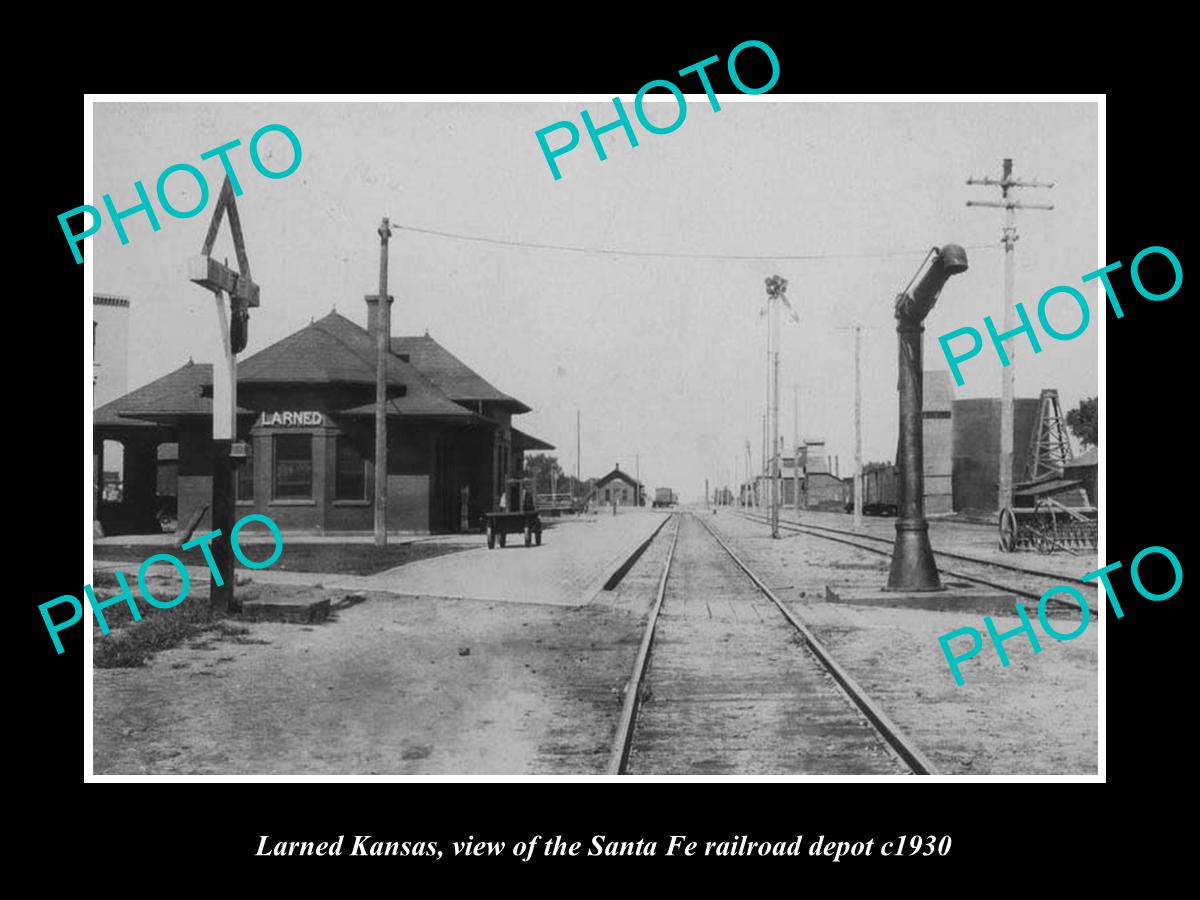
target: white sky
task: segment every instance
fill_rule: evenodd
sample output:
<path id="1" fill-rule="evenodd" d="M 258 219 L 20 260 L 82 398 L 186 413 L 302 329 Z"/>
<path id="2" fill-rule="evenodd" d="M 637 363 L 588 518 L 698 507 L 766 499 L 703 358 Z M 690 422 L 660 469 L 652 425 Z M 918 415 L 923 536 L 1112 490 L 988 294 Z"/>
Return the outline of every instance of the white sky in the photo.
<path id="1" fill-rule="evenodd" d="M 219 160 L 199 161 L 200 153 L 237 137 L 243 144 L 230 155 L 245 191 L 238 201 L 254 279 L 262 288 L 262 306 L 252 312 L 248 355 L 331 311 L 365 324 L 364 294 L 378 291 L 379 221 L 508 240 L 642 251 L 766 255 L 910 253 L 885 257 L 796 261 L 748 261 L 633 258 L 495 246 L 397 230 L 391 244 L 389 291 L 394 295 L 393 334 L 431 334 L 493 384 L 534 408 L 514 424 L 556 446 L 561 465 L 575 471 L 575 410 L 583 412 L 583 477 L 640 464 L 643 482 L 699 497 L 706 477 L 725 483 L 749 438 L 757 462 L 766 392 L 764 277 L 782 274 L 801 322 L 784 325 L 782 384 L 802 383 L 801 431 L 824 438 L 848 475 L 853 456 L 853 352 L 851 322 L 872 326 L 863 336 L 863 460 L 891 459 L 896 438 L 896 350 L 892 304 L 931 245 L 955 242 L 968 248 L 970 271 L 951 280 L 926 324 L 926 368 L 947 369 L 935 338 L 948 330 L 1003 317 L 1002 209 L 965 208 L 966 199 L 998 200 L 998 189 L 966 186 L 969 174 L 999 176 L 1001 157 L 1012 156 L 1016 176 L 1056 182 L 1054 189 L 1021 192 L 1055 210 L 1019 212 L 1015 294 L 1035 319 L 1037 299 L 1054 284 L 1075 285 L 1090 299 L 1093 322 L 1082 337 L 1064 344 L 1044 337 L 1040 356 L 1018 342 L 1017 396 L 1057 386 L 1065 410 L 1097 392 L 1097 282 L 1084 289 L 1079 276 L 1109 261 L 1097 258 L 1097 118 L 1095 104 L 807 104 L 722 97 L 720 113 L 691 95 L 685 123 L 671 135 L 648 135 L 633 119 L 640 146 L 631 149 L 620 131 L 603 136 L 609 159 L 599 162 L 587 139 L 558 161 L 564 178 L 553 180 L 533 133 L 540 128 L 589 110 L 598 125 L 612 120 L 611 103 L 97 104 L 94 112 L 94 206 L 107 191 L 119 210 L 137 202 L 132 183 L 140 178 L 152 197 L 159 172 L 175 162 L 189 162 L 209 175 L 210 205 L 194 219 L 173 219 L 161 211 L 157 234 L 141 214 L 126 220 L 130 244 L 121 246 L 109 221 L 87 244 L 95 262 L 94 289 L 131 298 L 129 386 L 138 387 L 192 358 L 211 363 L 219 349 L 211 295 L 185 279 L 186 261 L 199 252 L 222 178 Z M 262 125 L 279 121 L 297 132 L 304 161 L 286 180 L 267 180 L 249 162 L 249 138 Z M 966 366 L 958 397 L 998 396 L 1001 369 L 987 348 Z M 179 209 L 195 205 L 195 185 L 185 174 L 168 181 L 168 196 Z M 286 139 L 274 134 L 261 145 L 273 169 L 290 160 Z M 1069 332 L 1079 319 L 1061 297 L 1050 321 Z M 790 444 L 793 428 L 791 391 L 781 396 L 781 429 Z M 226 227 L 215 252 L 235 260 Z M 674 112 L 673 101 L 650 116 L 665 124 Z"/>

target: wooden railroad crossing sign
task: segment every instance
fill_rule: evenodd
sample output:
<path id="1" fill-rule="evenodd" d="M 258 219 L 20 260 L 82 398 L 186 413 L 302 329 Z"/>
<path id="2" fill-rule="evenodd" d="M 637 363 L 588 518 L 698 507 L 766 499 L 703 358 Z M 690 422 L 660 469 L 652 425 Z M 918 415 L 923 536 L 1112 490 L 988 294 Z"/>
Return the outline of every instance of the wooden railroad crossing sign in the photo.
<path id="1" fill-rule="evenodd" d="M 259 288 L 251 279 L 250 268 L 234 194 L 227 175 L 219 196 L 202 250 L 200 255 L 190 259 L 188 265 L 188 279 L 216 293 L 223 292 L 229 294 L 235 305 L 242 304 L 246 307 L 256 307 L 260 305 Z M 238 262 L 238 271 L 234 271 L 210 256 L 226 209 Z"/>
<path id="2" fill-rule="evenodd" d="M 249 307 L 259 307 L 259 288 L 252 280 L 239 217 L 230 179 L 226 176 L 199 256 L 188 261 L 188 279 L 213 292 L 223 356 L 213 364 L 212 481 L 211 521 L 213 529 L 226 537 L 213 543 L 211 563 L 215 567 L 210 581 L 210 596 L 214 609 L 220 612 L 236 611 L 233 551 L 229 542 L 234 526 L 235 486 L 235 460 L 245 460 L 246 447 L 236 441 L 237 379 L 237 356 L 246 346 Z M 238 264 L 237 272 L 213 258 L 211 254 L 222 220 L 227 211 Z M 226 296 L 230 299 L 227 311 Z"/>

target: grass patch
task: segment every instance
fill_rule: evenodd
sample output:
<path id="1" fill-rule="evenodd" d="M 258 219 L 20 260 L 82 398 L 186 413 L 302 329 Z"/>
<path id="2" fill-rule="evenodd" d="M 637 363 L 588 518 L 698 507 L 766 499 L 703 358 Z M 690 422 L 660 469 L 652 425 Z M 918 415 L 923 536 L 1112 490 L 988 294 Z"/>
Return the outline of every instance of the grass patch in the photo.
<path id="1" fill-rule="evenodd" d="M 194 590 L 177 606 L 162 610 L 144 602 L 134 586 L 135 599 L 142 616 L 141 622 L 134 622 L 128 603 L 120 603 L 104 609 L 105 619 L 110 629 L 107 635 L 102 634 L 97 623 L 93 625 L 93 663 L 95 668 L 123 668 L 144 666 L 157 652 L 183 645 L 212 649 L 215 641 L 224 640 L 234 643 L 261 644 L 270 642 L 248 637 L 251 629 L 236 622 L 236 617 L 226 618 L 214 615 L 208 596 Z M 107 573 L 96 573 L 92 583 L 98 602 L 111 597 L 120 589 L 114 577 Z M 151 579 L 150 588 L 158 596 L 168 598 L 178 593 L 178 579 Z M 239 598 L 243 602 L 254 599 L 256 586 L 240 589 Z"/>
<path id="2" fill-rule="evenodd" d="M 270 570 L 360 575 L 370 575 L 420 560 L 472 549 L 470 545 L 418 543 L 379 548 L 371 544 L 289 543 L 285 542 L 280 558 L 271 566 Z M 93 546 L 93 557 L 98 560 L 142 560 L 158 553 L 169 552 L 187 565 L 208 568 L 200 547 L 183 552 L 180 548 L 137 544 L 105 544 Z M 247 544 L 243 549 L 251 559 L 265 559 L 268 553 L 268 545 Z M 154 566 L 153 571 L 172 571 L 169 562 Z M 248 569 L 235 559 L 236 569 Z M 133 581 L 133 575 L 127 573 L 127 580 Z M 112 579 L 111 588 L 117 588 L 116 582 Z M 101 587 L 94 581 L 93 587 Z"/>

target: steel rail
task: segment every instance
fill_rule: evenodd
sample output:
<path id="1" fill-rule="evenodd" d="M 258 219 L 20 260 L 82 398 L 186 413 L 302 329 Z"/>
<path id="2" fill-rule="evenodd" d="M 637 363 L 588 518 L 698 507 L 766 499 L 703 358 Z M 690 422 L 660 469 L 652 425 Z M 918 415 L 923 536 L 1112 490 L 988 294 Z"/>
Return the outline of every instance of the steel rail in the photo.
<path id="1" fill-rule="evenodd" d="M 892 551 L 863 544 L 811 530 L 816 529 L 854 536 L 888 544 L 893 542 L 883 538 L 808 524 L 786 523 L 781 521 L 780 525 L 795 534 L 803 534 L 843 544 L 889 557 Z M 939 571 L 947 575 L 997 589 L 1041 602 L 1041 595 L 980 577 L 941 567 Z M 1052 578 L 1061 583 L 1064 575 L 1040 572 L 975 558 L 934 550 L 934 554 L 957 559 L 979 565 L 996 567 L 1034 576 Z M 1048 601 L 1073 610 L 1079 606 L 1073 601 L 1061 600 L 1057 597 L 1051 597 Z M 745 514 L 739 513 L 742 517 L 760 524 L 769 524 L 768 520 Z M 1097 610 L 1088 605 L 1089 614 L 1096 615 Z"/>
<path id="2" fill-rule="evenodd" d="M 810 629 L 795 616 L 737 555 L 729 545 L 701 517 L 697 517 L 701 524 L 765 596 L 769 598 L 789 622 L 803 637 L 811 651 L 840 685 L 848 697 L 864 714 L 889 745 L 917 775 L 939 775 L 931 760 L 910 740 L 842 666 L 838 663 Z"/>
<path id="3" fill-rule="evenodd" d="M 648 620 L 634 665 L 632 674 L 626 686 L 624 700 L 605 775 L 622 775 L 627 762 L 641 696 L 641 692 L 655 630 L 663 602 L 668 578 L 676 549 L 683 515 L 674 513 L 670 516 L 676 519 L 676 525 L 657 590 L 656 598 Z"/>
<path id="4" fill-rule="evenodd" d="M 1019 573 L 1049 578 L 1060 579 L 1065 577 L 1061 574 L 1042 571 L 941 550 L 934 549 L 934 554 L 962 561 L 999 568 Z M 816 529 L 849 536 L 862 538 L 892 545 L 893 539 L 810 523 L 799 523 L 781 519 L 781 525 L 793 529 L 799 528 Z M 739 511 L 738 515 L 764 524 L 770 520 Z"/>

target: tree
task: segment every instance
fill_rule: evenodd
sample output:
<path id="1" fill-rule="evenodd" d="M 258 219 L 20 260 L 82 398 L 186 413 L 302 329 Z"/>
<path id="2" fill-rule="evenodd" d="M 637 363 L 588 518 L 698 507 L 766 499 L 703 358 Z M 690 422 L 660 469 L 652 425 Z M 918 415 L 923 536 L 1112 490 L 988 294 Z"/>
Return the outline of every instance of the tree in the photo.
<path id="1" fill-rule="evenodd" d="M 559 491 L 566 490 L 561 485 L 563 474 L 555 456 L 540 453 L 525 456 L 525 476 L 534 480 L 534 493 L 550 493 L 555 480 L 560 482 Z"/>
<path id="2" fill-rule="evenodd" d="M 1083 398 L 1078 407 L 1067 412 L 1066 417 L 1066 423 L 1072 434 L 1085 446 L 1098 446 L 1098 403 L 1097 398 Z"/>

